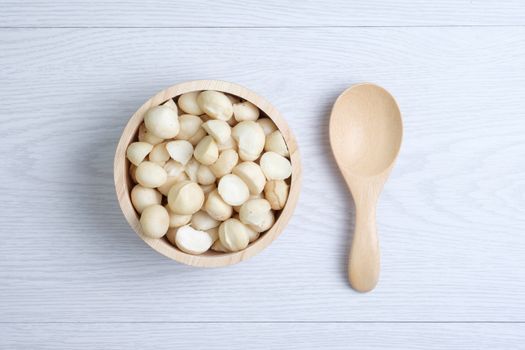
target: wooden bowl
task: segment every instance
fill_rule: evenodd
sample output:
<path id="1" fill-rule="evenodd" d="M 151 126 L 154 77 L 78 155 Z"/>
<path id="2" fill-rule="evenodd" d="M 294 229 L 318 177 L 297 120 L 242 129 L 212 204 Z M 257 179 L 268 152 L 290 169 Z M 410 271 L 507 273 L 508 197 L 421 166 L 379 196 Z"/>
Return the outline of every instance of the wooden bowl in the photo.
<path id="1" fill-rule="evenodd" d="M 169 258 L 188 265 L 203 267 L 217 267 L 231 265 L 247 259 L 259 253 L 281 234 L 289 220 L 296 206 L 300 190 L 301 178 L 301 170 L 300 157 L 295 139 L 287 124 L 279 112 L 268 101 L 242 86 L 227 82 L 211 80 L 199 80 L 177 84 L 158 93 L 142 105 L 133 115 L 125 127 L 117 147 L 114 162 L 114 178 L 117 196 L 122 211 L 127 221 L 137 234 L 153 249 Z M 222 253 L 209 251 L 201 255 L 193 255 L 185 253 L 169 243 L 165 237 L 158 239 L 148 237 L 143 234 L 139 221 L 139 216 L 131 204 L 130 191 L 133 185 L 129 172 L 130 164 L 126 157 L 126 150 L 129 144 L 137 139 L 138 129 L 143 120 L 144 114 L 149 108 L 159 105 L 170 99 L 185 93 L 199 90 L 215 90 L 237 96 L 252 103 L 274 122 L 283 135 L 289 150 L 292 167 L 289 195 L 285 206 L 277 215 L 275 224 L 266 232 L 242 251 L 230 253 Z"/>

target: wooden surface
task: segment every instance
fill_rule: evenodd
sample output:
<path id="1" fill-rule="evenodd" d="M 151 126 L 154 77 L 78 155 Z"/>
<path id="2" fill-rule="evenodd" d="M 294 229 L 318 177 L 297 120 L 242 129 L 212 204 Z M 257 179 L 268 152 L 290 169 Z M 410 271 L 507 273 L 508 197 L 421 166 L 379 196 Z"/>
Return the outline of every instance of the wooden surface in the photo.
<path id="1" fill-rule="evenodd" d="M 525 313 L 525 164 L 525 31 L 523 2 L 469 1 L 431 3 L 425 2 L 331 2 L 328 6 L 310 2 L 290 14 L 288 5 L 257 6 L 256 18 L 284 23 L 283 28 L 122 28 L 127 24 L 148 26 L 162 2 L 146 11 L 144 6 L 100 5 L 95 13 L 83 10 L 93 5 L 55 1 L 44 2 L 2 2 L 0 16 L 0 119 L 2 130 L 0 180 L 0 349 L 95 347 L 89 344 L 102 344 L 109 348 L 151 347 L 211 343 L 218 348 L 239 348 L 247 339 L 232 336 L 237 329 L 269 346 L 302 349 L 310 346 L 341 347 L 352 343 L 358 348 L 427 348 L 458 347 L 523 349 Z M 112 164 L 116 143 L 129 117 L 150 95 L 174 83 L 194 79 L 220 79 L 243 84 L 269 100 L 284 115 L 297 138 L 303 162 L 303 190 L 294 216 L 285 232 L 266 250 L 250 260 L 229 268 L 203 270 L 180 265 L 155 253 L 132 232 L 120 211 L 113 190 Z M 329 149 L 328 118 L 333 101 L 346 87 L 363 80 L 378 83 L 395 95 L 404 116 L 404 137 L 400 155 L 380 199 L 377 213 L 382 252 L 382 277 L 374 292 L 362 296 L 350 290 L 346 280 L 346 257 L 354 210 Z M 183 14 L 161 16 L 159 27 L 167 25 L 168 19 L 209 27 L 219 24 L 247 25 L 246 9 L 234 2 L 219 1 L 203 15 L 205 6 L 186 4 Z M 380 27 L 323 27 L 330 19 L 367 21 Z M 356 5 L 364 11 L 359 17 L 347 7 Z M 61 25 L 92 28 L 41 28 Z"/>
<path id="2" fill-rule="evenodd" d="M 254 349 L 258 350 L 277 349 L 322 349 L 326 348 L 346 350 L 350 348 L 361 349 L 397 349 L 401 350 L 440 349 L 454 349 L 461 350 L 473 348 L 500 349 L 522 349 L 523 334 L 523 326 L 515 324 L 334 324 L 321 323 L 295 324 L 242 323 L 244 324 L 220 323 L 205 324 L 201 323 L 157 324 L 146 323 L 90 324 L 0 324 L 0 332 L 10 337 L 0 337 L 0 347 L 7 349 L 43 349 L 54 350 L 58 348 L 71 349 L 145 349 L 154 348 L 160 350 L 185 349 L 218 349 L 237 350 Z M 37 345 L 35 338 L 40 340 Z"/>
<path id="3" fill-rule="evenodd" d="M 164 0 L 147 1 L 135 0 L 123 0 L 111 2 L 100 0 L 83 1 L 79 0 L 28 0 L 23 1 L 1 0 L 0 26 L 32 27 L 36 26 L 125 27 L 261 27 L 276 26 L 280 27 L 311 26 L 422 26 L 495 25 L 525 25 L 525 9 L 521 0 L 486 0 L 482 1 L 462 0 L 442 0 L 438 5 L 425 0 L 364 0 L 348 1 L 338 0 L 326 1 L 320 0 L 292 1 L 270 0 L 262 2 L 257 0 L 246 0 L 241 2 L 233 0 L 223 0 L 219 1 L 199 0 L 188 2 Z"/>
<path id="4" fill-rule="evenodd" d="M 249 89 L 234 83 L 214 80 L 195 80 L 177 84 L 158 92 L 144 103 L 133 115 L 127 123 L 120 137 L 115 154 L 114 165 L 114 178 L 117 197 L 123 214 L 130 226 L 151 248 L 171 259 L 191 266 L 202 267 L 221 267 L 236 264 L 252 257 L 268 247 L 283 232 L 295 210 L 301 189 L 301 162 L 296 140 L 286 121 L 275 107 L 268 101 Z M 185 253 L 169 242 L 167 238 L 154 238 L 144 235 L 139 221 L 139 217 L 131 201 L 130 194 L 132 186 L 130 186 L 129 163 L 126 159 L 126 151 L 144 120 L 144 113 L 153 106 L 158 106 L 167 100 L 175 98 L 185 93 L 205 90 L 211 90 L 224 92 L 241 98 L 257 106 L 263 115 L 271 119 L 282 134 L 290 153 L 289 157 L 292 167 L 292 174 L 290 178 L 289 195 L 284 208 L 278 212 L 278 216 L 271 228 L 246 248 L 238 252 L 220 253 L 209 251 L 201 255 L 194 255 Z"/>

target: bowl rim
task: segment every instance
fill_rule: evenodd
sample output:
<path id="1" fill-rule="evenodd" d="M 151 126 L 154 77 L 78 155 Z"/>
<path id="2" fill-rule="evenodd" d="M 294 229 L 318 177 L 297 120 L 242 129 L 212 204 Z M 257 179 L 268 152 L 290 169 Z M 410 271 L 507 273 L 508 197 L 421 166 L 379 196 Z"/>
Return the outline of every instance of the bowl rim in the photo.
<path id="1" fill-rule="evenodd" d="M 153 249 L 164 256 L 190 266 L 203 267 L 218 267 L 232 265 L 245 260 L 257 254 L 271 244 L 282 232 L 292 216 L 298 201 L 302 179 L 301 160 L 296 140 L 288 125 L 278 110 L 265 99 L 254 92 L 240 85 L 220 80 L 194 80 L 176 84 L 157 93 L 143 104 L 132 116 L 127 123 L 121 135 L 115 152 L 114 165 L 114 182 L 118 201 L 123 214 L 129 224 L 140 238 Z M 203 90 L 213 90 L 235 95 L 254 104 L 270 118 L 281 132 L 289 150 L 292 169 L 288 199 L 272 228 L 242 251 L 230 253 L 219 253 L 211 255 L 193 255 L 185 253 L 169 243 L 164 237 L 156 239 L 145 236 L 142 232 L 138 215 L 131 202 L 130 193 L 129 162 L 126 157 L 127 146 L 132 142 L 143 119 L 144 114 L 149 108 L 156 106 L 185 93 Z"/>

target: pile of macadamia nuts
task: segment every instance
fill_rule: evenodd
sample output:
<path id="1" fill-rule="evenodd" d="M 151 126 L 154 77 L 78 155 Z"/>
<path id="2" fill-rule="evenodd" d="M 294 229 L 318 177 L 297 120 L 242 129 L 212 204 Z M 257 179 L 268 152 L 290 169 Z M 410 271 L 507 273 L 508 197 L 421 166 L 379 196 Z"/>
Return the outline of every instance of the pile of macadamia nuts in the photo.
<path id="1" fill-rule="evenodd" d="M 244 249 L 274 225 L 277 212 L 283 209 L 287 201 L 292 170 L 288 148 L 282 134 L 269 118 L 261 116 L 259 108 L 247 101 L 241 101 L 238 97 L 212 90 L 190 92 L 179 96 L 176 103 L 171 99 L 159 106 L 153 107 L 144 114 L 144 122 L 138 130 L 138 141 L 128 145 L 126 156 L 131 163 L 130 170 L 131 178 L 135 184 L 131 191 L 131 202 L 139 214 L 143 235 L 154 238 L 166 237 L 169 242 L 188 254 L 202 254 L 210 249 L 217 252 L 236 252 Z"/>

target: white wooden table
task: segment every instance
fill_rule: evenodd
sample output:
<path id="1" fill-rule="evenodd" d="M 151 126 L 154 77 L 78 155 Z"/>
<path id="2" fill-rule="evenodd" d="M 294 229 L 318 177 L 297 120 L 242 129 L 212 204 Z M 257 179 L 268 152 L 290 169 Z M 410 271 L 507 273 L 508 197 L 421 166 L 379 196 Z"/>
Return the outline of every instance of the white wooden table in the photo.
<path id="1" fill-rule="evenodd" d="M 266 2 L 225 0 L 181 2 L 167 0 L 75 1 L 51 0 L 14 1 L 0 0 L 0 112 L 2 164 L 0 170 L 0 349 L 189 349 L 271 349 L 338 348 L 342 349 L 525 348 L 525 3 L 520 0 L 429 1 L 385 0 Z M 287 230 L 271 247 L 256 257 L 233 267 L 210 270 L 190 268 L 164 258 L 145 245 L 126 224 L 115 199 L 112 178 L 113 153 L 121 131 L 132 112 L 159 89 L 191 79 L 220 79 L 240 83 L 268 98 L 284 114 L 298 139 L 304 166 L 304 186 L 297 210 Z M 364 81 L 376 82 L 395 94 L 403 112 L 405 132 L 400 158 L 380 200 L 378 219 L 382 250 L 382 276 L 378 287 L 372 294 L 357 294 L 350 289 L 345 278 L 346 253 L 353 224 L 353 207 L 330 153 L 327 135 L 328 115 L 336 96 L 349 85 Z"/>

